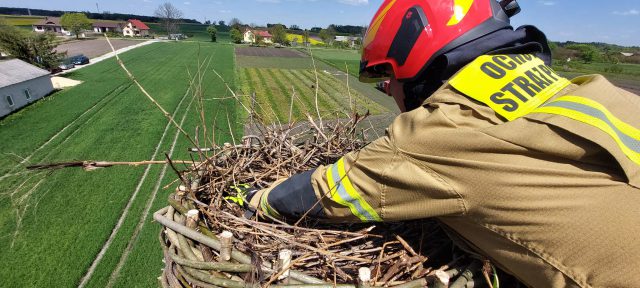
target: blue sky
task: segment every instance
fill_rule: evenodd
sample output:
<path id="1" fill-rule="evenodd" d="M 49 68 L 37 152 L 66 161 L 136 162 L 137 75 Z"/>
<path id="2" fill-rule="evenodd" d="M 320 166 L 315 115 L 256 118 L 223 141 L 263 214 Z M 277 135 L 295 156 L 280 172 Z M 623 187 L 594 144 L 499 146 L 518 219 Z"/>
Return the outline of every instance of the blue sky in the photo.
<path id="1" fill-rule="evenodd" d="M 640 0 L 611 0 L 607 1 L 597 0 L 519 0 L 524 11 L 513 19 L 513 26 L 532 24 L 545 31 L 550 39 L 558 41 L 572 40 L 577 41 L 591 41 L 640 46 Z M 260 25 L 279 22 L 289 25 L 294 24 L 307 28 L 314 26 L 324 27 L 331 23 L 342 24 L 364 25 L 368 23 L 383 0 L 168 0 L 184 12 L 186 18 L 193 18 L 199 21 L 210 20 L 223 20 L 228 21 L 233 17 L 237 17 L 246 23 L 254 23 Z M 151 15 L 156 7 L 164 0 L 0 0 L 0 6 L 37 8 L 46 9 L 96 11 L 96 1 L 102 11 Z"/>

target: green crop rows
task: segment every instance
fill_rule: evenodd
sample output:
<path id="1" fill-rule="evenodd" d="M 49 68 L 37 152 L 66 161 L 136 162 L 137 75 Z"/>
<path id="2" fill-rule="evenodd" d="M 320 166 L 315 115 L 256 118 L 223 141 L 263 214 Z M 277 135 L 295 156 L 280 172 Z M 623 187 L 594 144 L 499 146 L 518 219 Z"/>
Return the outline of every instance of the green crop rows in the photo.
<path id="1" fill-rule="evenodd" d="M 362 113 L 368 110 L 375 115 L 387 111 L 382 107 L 352 88 L 348 90 L 345 84 L 327 71 L 313 72 L 315 70 L 262 68 L 241 68 L 239 73 L 244 94 L 249 97 L 254 91 L 256 96 L 254 107 L 257 113 L 263 117 L 267 122 L 288 122 L 290 114 L 292 120 L 297 121 L 307 119 L 308 114 L 316 119 L 316 90 L 318 94 L 318 108 L 323 118 L 344 117 L 350 110 L 352 105 L 358 112 Z M 318 84 L 316 84 L 316 74 L 318 78 Z"/>
<path id="2" fill-rule="evenodd" d="M 117 167 L 88 172 L 77 169 L 66 169 L 48 173 L 26 173 L 23 166 L 16 163 L 29 156 L 27 163 L 81 160 L 136 161 L 149 160 L 155 153 L 155 159 L 162 160 L 165 152 L 174 151 L 173 159 L 188 159 L 187 150 L 191 145 L 169 125 L 164 117 L 126 77 L 114 60 L 108 60 L 77 71 L 68 77 L 84 81 L 81 85 L 54 94 L 0 121 L 0 148 L 3 152 L 0 162 L 0 251 L 0 287 L 66 287 L 77 286 L 110 236 L 120 218 L 124 214 L 121 225 L 87 283 L 87 287 L 104 287 L 111 283 L 114 287 L 155 287 L 162 266 L 157 234 L 161 228 L 151 221 L 151 213 L 165 205 L 170 190 L 161 189 L 177 177 L 160 165 L 150 167 L 145 181 L 141 181 L 147 167 Z M 193 75 L 197 68 L 198 57 L 213 57 L 201 87 L 205 98 L 229 98 L 225 86 L 210 70 L 215 69 L 233 86 L 234 79 L 233 47 L 225 45 L 182 43 L 158 43 L 133 50 L 122 55 L 123 61 L 147 90 L 191 134 L 200 122 L 192 94 L 196 89 L 189 89 L 189 72 Z M 241 136 L 242 129 L 235 101 L 231 100 L 204 101 L 207 121 L 221 128 L 215 133 L 218 142 L 230 141 L 228 128 L 229 122 L 236 135 Z"/>

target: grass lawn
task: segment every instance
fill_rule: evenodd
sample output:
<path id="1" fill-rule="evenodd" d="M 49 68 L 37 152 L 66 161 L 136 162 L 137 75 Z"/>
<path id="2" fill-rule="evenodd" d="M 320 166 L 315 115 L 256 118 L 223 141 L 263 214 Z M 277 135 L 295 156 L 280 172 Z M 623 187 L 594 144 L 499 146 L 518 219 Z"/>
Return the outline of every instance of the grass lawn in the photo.
<path id="1" fill-rule="evenodd" d="M 151 167 L 120 167 L 88 172 L 77 169 L 68 169 L 47 173 L 24 173 L 22 166 L 16 168 L 16 160 L 30 156 L 29 163 L 81 160 L 135 161 L 164 158 L 164 152 L 175 151 L 173 159 L 188 159 L 186 149 L 190 144 L 171 127 L 160 112 L 132 85 L 114 61 L 109 60 L 76 71 L 69 77 L 84 81 L 81 85 L 54 94 L 0 121 L 0 149 L 5 152 L 0 158 L 0 234 L 2 238 L 0 245 L 0 276 L 4 287 L 69 287 L 78 285 L 123 215 L 121 228 L 113 234 L 112 241 L 88 282 L 87 287 L 105 287 L 109 283 L 116 287 L 156 287 L 161 266 L 161 250 L 156 238 L 161 226 L 151 222 L 151 213 L 166 204 L 166 198 L 173 188 L 164 191 L 160 188 L 176 178 L 171 171 L 160 165 Z M 134 75 L 168 112 L 191 133 L 199 122 L 189 85 L 187 71 L 196 72 L 198 54 L 202 57 L 213 56 L 210 68 L 215 68 L 232 86 L 235 78 L 233 47 L 225 45 L 185 43 L 158 43 L 133 50 L 122 55 L 123 60 Z M 241 136 L 242 128 L 235 101 L 230 100 L 205 101 L 207 121 L 221 128 L 216 134 L 219 142 L 231 141 L 227 127 L 227 115 L 237 137 Z M 210 71 L 202 82 L 205 98 L 228 97 L 223 84 Z"/>
<path id="2" fill-rule="evenodd" d="M 341 71 L 346 72 L 356 77 L 360 76 L 359 75 L 360 61 L 361 58 L 359 50 L 328 49 L 315 48 L 317 49 L 311 49 L 311 52 L 316 59 L 319 59 Z M 304 52 L 308 53 L 305 49 Z"/>
<path id="3" fill-rule="evenodd" d="M 188 36 L 188 40 L 192 41 L 207 42 L 211 41 L 210 35 L 205 31 L 209 25 L 199 24 L 180 24 L 179 26 L 180 32 Z M 156 23 L 146 23 L 152 29 L 152 33 L 165 34 L 166 30 L 160 24 Z M 230 37 L 228 32 L 221 32 L 219 31 L 217 35 L 217 42 L 222 43 L 230 43 Z"/>

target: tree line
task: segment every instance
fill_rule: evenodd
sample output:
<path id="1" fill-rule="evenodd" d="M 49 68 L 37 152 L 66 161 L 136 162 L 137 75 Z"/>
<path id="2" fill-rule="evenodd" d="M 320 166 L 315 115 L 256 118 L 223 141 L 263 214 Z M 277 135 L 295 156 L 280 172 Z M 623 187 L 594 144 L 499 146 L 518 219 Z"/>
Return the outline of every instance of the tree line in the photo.
<path id="1" fill-rule="evenodd" d="M 147 16 L 132 14 L 112 13 L 105 11 L 102 13 L 97 13 L 86 11 L 64 11 L 54 10 L 34 9 L 20 8 L 0 7 L 0 14 L 11 15 L 29 15 L 29 11 L 34 16 L 39 16 L 60 17 L 66 13 L 80 13 L 85 14 L 88 18 L 98 20 L 108 20 L 125 21 L 129 19 L 137 19 L 146 22 L 156 23 L 161 21 L 161 17 L 155 16 Z M 202 23 L 193 19 L 179 18 L 179 22 L 183 23 L 202 24 Z"/>

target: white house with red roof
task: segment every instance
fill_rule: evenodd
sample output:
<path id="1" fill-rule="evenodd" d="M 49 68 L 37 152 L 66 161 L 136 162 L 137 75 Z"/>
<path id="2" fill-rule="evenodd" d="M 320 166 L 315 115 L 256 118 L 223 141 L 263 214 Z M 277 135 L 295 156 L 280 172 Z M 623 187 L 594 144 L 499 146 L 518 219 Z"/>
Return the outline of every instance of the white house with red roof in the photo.
<path id="1" fill-rule="evenodd" d="M 137 37 L 142 37 L 149 36 L 149 32 L 150 28 L 145 24 L 141 21 L 136 19 L 131 19 L 129 20 L 128 20 L 125 26 L 122 30 L 124 36 Z"/>
<path id="2" fill-rule="evenodd" d="M 272 35 L 267 31 L 263 30 L 255 30 L 247 29 L 244 34 L 243 41 L 245 43 L 256 43 L 256 40 L 257 36 L 263 37 L 262 38 L 265 43 L 273 43 L 272 39 Z"/>
<path id="3" fill-rule="evenodd" d="M 64 29 L 60 23 L 61 18 L 57 17 L 46 17 L 32 26 L 34 31 L 39 33 L 50 32 L 56 33 L 60 35 L 71 36 L 71 32 Z"/>

